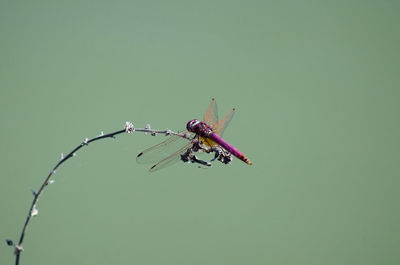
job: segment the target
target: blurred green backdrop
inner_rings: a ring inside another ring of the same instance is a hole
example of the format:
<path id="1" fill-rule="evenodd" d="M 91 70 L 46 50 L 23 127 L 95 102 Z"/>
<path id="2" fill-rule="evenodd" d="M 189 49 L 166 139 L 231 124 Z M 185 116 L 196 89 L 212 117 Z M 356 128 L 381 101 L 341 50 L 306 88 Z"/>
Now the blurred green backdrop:
<path id="1" fill-rule="evenodd" d="M 238 264 L 298 264 L 311 265 L 400 264 L 399 159 L 400 9 L 399 1 L 3 1 L 0 5 L 0 121 L 1 125 L 0 238 L 18 239 L 32 197 L 29 188 L 37 189 L 62 152 L 66 153 L 87 137 L 120 129 L 128 119 L 140 128 L 150 123 L 154 128 L 180 130 L 190 119 L 201 118 L 212 97 L 216 97 L 221 116 L 235 106 L 238 110 L 224 137 L 245 153 L 255 163 L 251 167 L 235 159 L 231 166 L 216 164 L 211 170 L 201 170 L 192 165 L 178 164 L 153 174 L 147 172 L 149 166 L 137 165 L 134 159 L 138 152 L 165 139 L 142 134 L 124 135 L 90 145 L 58 170 L 54 183 L 45 192 L 38 205 L 39 215 L 33 219 L 26 236 L 21 264 Z M 14 264 L 12 249 L 3 244 L 0 248 L 0 264 Z"/>

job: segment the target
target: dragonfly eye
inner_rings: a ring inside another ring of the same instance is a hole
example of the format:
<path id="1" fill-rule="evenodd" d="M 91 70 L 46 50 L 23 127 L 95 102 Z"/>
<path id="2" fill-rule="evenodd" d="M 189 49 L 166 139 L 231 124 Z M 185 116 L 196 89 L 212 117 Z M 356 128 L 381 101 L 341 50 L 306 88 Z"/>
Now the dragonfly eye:
<path id="1" fill-rule="evenodd" d="M 190 132 L 194 132 L 195 126 L 200 122 L 196 119 L 192 120 L 187 123 L 187 130 Z"/>

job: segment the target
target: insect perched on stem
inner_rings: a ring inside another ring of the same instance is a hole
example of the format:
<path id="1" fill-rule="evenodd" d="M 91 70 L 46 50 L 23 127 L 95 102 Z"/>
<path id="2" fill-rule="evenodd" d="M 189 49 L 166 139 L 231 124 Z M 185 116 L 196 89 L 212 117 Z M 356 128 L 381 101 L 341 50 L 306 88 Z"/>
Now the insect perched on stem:
<path id="1" fill-rule="evenodd" d="M 222 138 L 224 131 L 229 124 L 235 112 L 234 108 L 220 120 L 218 119 L 217 106 L 214 98 L 212 99 L 210 105 L 205 113 L 202 121 L 195 119 L 188 122 L 186 128 L 188 130 L 181 134 L 171 135 L 168 139 L 161 143 L 149 148 L 137 155 L 137 162 L 142 164 L 149 163 L 155 163 L 150 169 L 151 172 L 164 168 L 179 161 L 198 163 L 207 166 L 212 166 L 209 162 L 204 161 L 197 158 L 194 153 L 201 151 L 209 153 L 214 152 L 215 156 L 210 162 L 217 159 L 226 164 L 232 161 L 231 154 L 251 166 L 252 163 L 245 155 L 232 145 Z"/>

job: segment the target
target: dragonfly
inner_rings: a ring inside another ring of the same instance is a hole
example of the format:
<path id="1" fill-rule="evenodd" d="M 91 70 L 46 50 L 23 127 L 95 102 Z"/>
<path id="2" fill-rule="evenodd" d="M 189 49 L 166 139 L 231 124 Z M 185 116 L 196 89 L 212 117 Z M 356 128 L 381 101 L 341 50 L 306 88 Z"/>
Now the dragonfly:
<path id="1" fill-rule="evenodd" d="M 249 165 L 253 165 L 251 161 L 235 147 L 222 138 L 223 133 L 231 121 L 235 112 L 234 108 L 219 121 L 218 116 L 217 104 L 213 97 L 208 108 L 205 113 L 202 121 L 195 119 L 189 121 L 186 126 L 186 130 L 179 134 L 172 135 L 166 140 L 154 146 L 149 148 L 138 154 L 136 159 L 139 164 L 153 164 L 149 171 L 153 172 L 171 165 L 179 161 L 189 162 L 193 162 L 208 166 L 212 165 L 208 162 L 204 161 L 197 158 L 193 153 L 204 151 L 207 153 L 215 152 L 215 157 L 209 162 L 212 162 L 217 159 L 222 162 L 227 164 L 232 161 L 231 154 Z"/>

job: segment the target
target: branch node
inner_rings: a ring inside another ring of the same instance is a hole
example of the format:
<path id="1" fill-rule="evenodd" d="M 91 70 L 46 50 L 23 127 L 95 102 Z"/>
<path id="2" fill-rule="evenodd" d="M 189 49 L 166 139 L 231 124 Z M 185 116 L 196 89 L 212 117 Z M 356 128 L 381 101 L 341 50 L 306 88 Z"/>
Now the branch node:
<path id="1" fill-rule="evenodd" d="M 34 197 L 37 196 L 37 192 L 35 191 L 36 190 L 30 189 Z"/>
<path id="2" fill-rule="evenodd" d="M 148 131 L 152 128 L 151 127 L 150 124 L 146 124 L 145 128 L 144 129 Z M 145 130 L 144 134 L 147 135 L 147 133 Z"/>
<path id="3" fill-rule="evenodd" d="M 36 209 L 36 205 L 35 204 L 32 210 L 31 215 L 33 217 L 39 214 L 37 213 L 39 212 L 37 208 Z"/>
<path id="4" fill-rule="evenodd" d="M 85 138 L 82 144 L 84 145 L 88 145 L 88 143 L 89 139 L 87 138 Z"/>
<path id="5" fill-rule="evenodd" d="M 135 130 L 134 125 L 130 122 L 127 121 L 125 124 L 125 132 L 128 133 L 133 133 Z"/>
<path id="6" fill-rule="evenodd" d="M 9 246 L 14 246 L 14 244 L 12 240 L 10 239 L 6 239 L 6 244 Z"/>
<path id="7" fill-rule="evenodd" d="M 17 245 L 15 246 L 15 250 L 14 254 L 17 255 L 21 252 L 24 251 L 24 247 L 23 249 L 22 245 Z"/>
<path id="8" fill-rule="evenodd" d="M 46 186 L 50 184 L 52 184 L 56 181 L 54 180 L 49 180 L 46 182 Z"/>
<path id="9" fill-rule="evenodd" d="M 62 152 L 60 156 L 60 161 L 64 159 L 64 154 Z"/>

